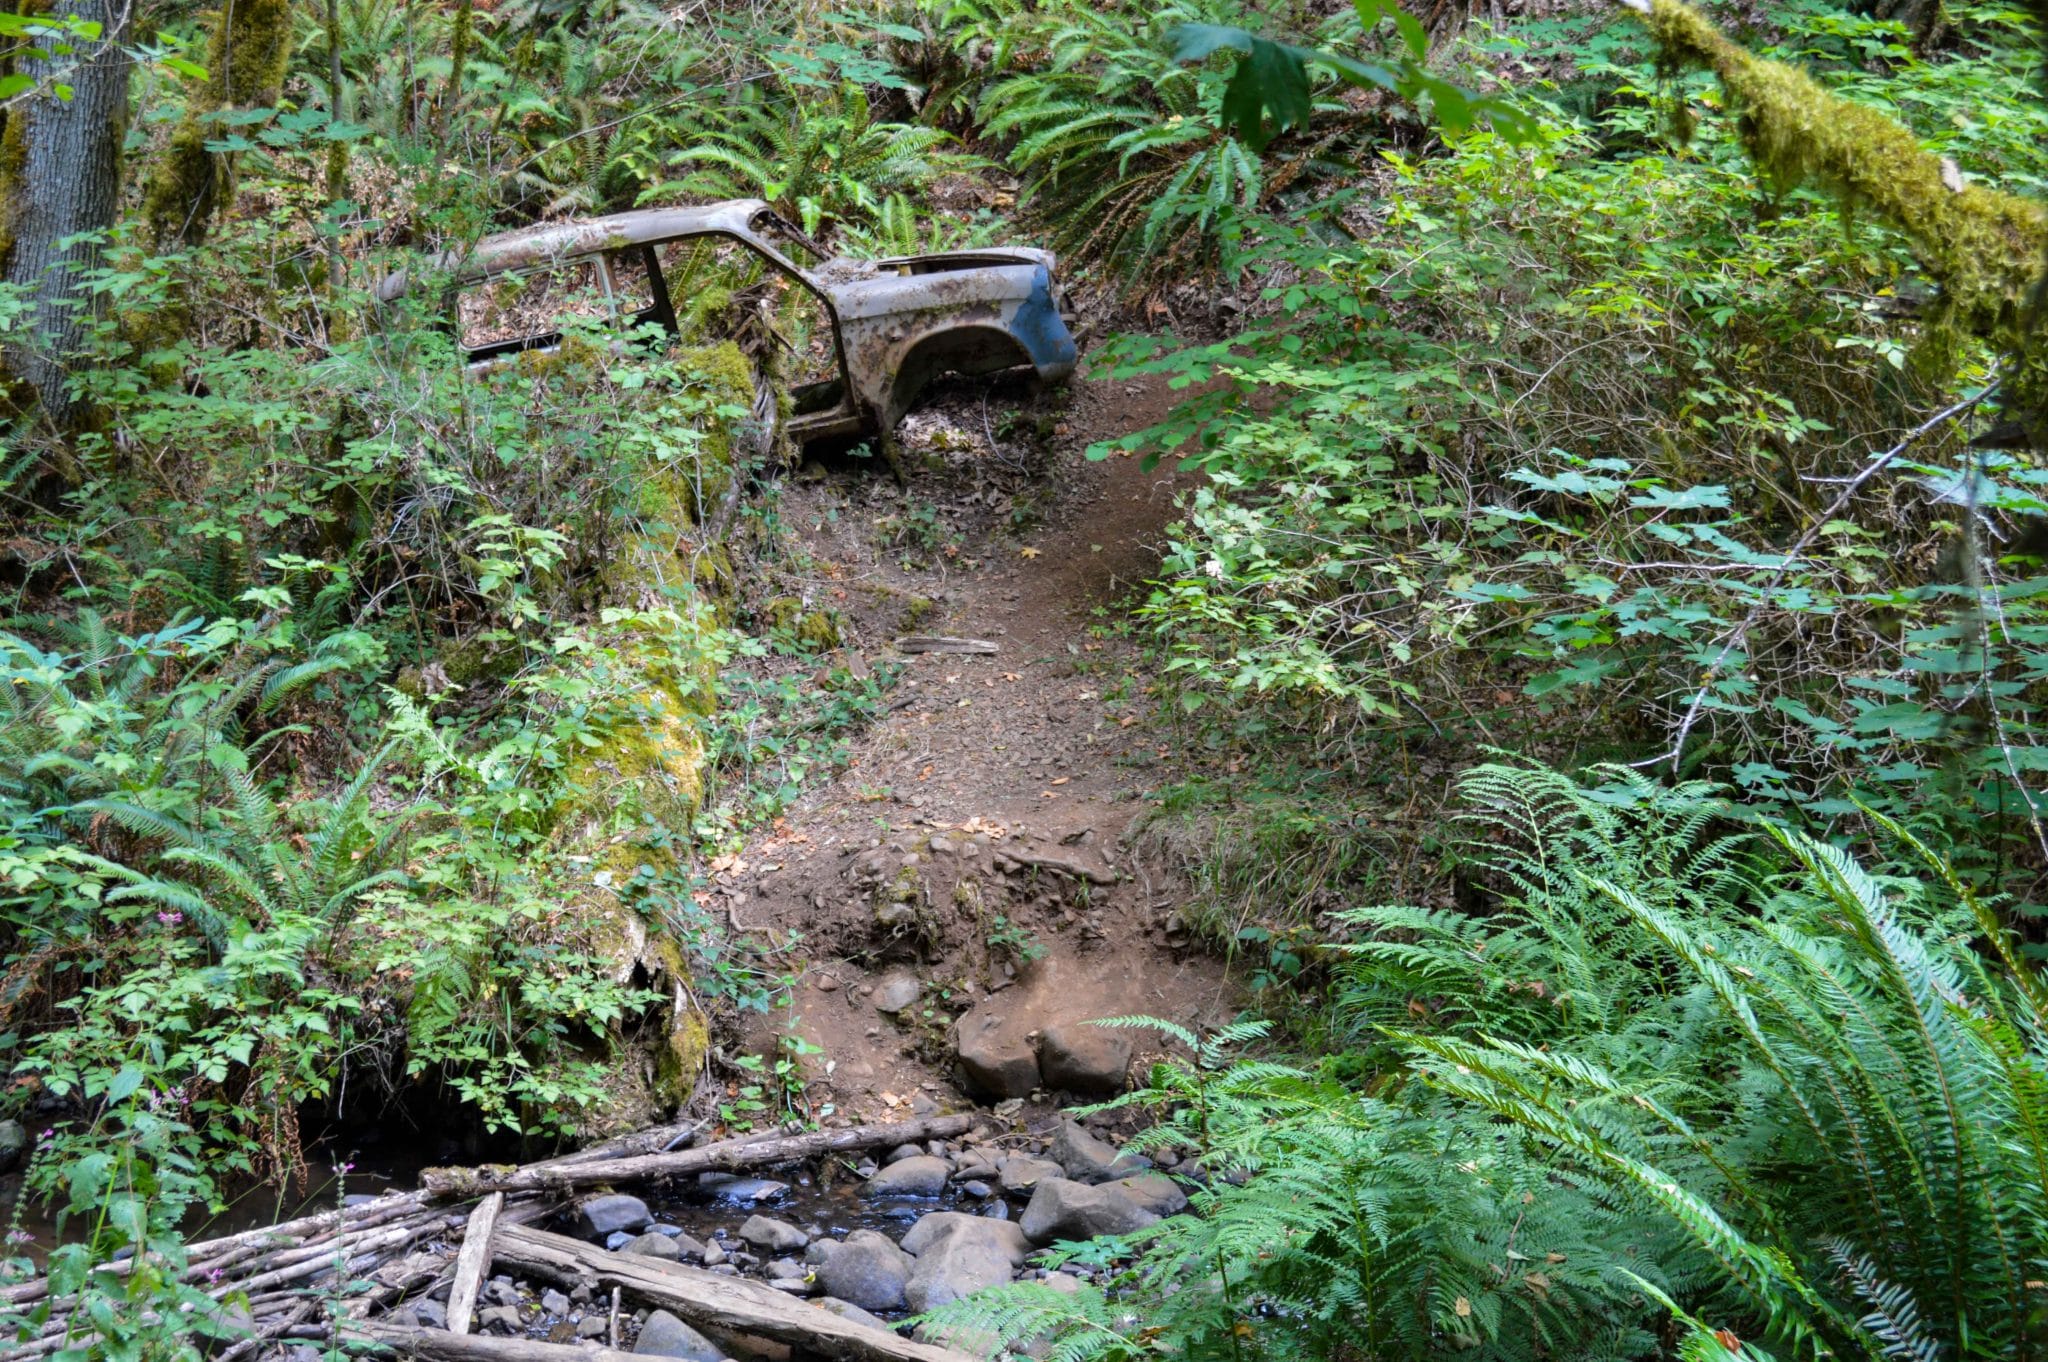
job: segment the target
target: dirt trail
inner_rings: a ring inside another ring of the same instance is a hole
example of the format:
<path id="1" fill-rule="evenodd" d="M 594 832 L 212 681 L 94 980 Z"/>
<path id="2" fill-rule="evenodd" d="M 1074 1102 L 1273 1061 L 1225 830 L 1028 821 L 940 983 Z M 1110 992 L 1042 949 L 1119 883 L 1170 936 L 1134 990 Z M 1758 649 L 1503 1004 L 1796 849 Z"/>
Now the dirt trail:
<path id="1" fill-rule="evenodd" d="M 910 485 L 900 490 L 874 469 L 806 470 L 785 493 L 782 515 L 809 555 L 791 581 L 807 607 L 836 610 L 848 638 L 840 660 L 856 670 L 900 664 L 889 712 L 855 740 L 850 768 L 804 798 L 715 877 L 713 890 L 733 923 L 801 965 L 791 1009 L 759 1024 L 746 1048 L 768 1052 L 786 1029 L 820 1048 L 805 1060 L 811 1102 L 863 1120 L 950 1098 L 961 1034 L 1014 1062 L 1049 1024 L 1136 1013 L 1212 1025 L 1236 1010 L 1225 968 L 1178 932 L 1179 887 L 1162 869 L 1137 863 L 1123 843 L 1149 792 L 1185 768 L 1171 735 L 1159 729 L 1142 657 L 1112 629 L 1119 605 L 1157 569 L 1181 476 L 1124 458 L 1086 462 L 1086 445 L 1157 421 L 1173 400 L 1163 383 L 1079 382 L 1047 394 L 962 385 L 911 417 L 903 431 Z M 995 643 L 995 655 L 897 655 L 892 641 L 907 633 L 963 636 Z"/>

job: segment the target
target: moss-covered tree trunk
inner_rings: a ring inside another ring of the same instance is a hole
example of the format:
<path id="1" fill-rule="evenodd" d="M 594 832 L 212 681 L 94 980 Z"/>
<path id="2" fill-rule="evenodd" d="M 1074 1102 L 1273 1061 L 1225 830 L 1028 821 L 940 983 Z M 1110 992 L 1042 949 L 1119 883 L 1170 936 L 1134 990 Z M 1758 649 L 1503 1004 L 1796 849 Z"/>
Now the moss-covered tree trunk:
<path id="1" fill-rule="evenodd" d="M 61 0 L 52 13 L 102 25 L 98 43 L 69 55 L 23 56 L 16 70 L 37 82 L 33 93 L 8 110 L 0 143 L 0 278 L 25 290 L 31 301 L 27 322 L 6 345 L 6 361 L 13 374 L 34 391 L 45 414 L 61 430 L 76 424 L 80 406 L 68 392 L 69 362 L 80 350 L 92 317 L 92 300 L 83 288 L 81 276 L 99 263 L 100 244 L 70 239 L 109 229 L 115 221 L 120 175 L 120 151 L 127 110 L 131 60 L 122 47 L 131 6 L 120 0 Z M 58 84 L 70 86 L 69 98 L 58 97 Z"/>
<path id="2" fill-rule="evenodd" d="M 1776 187 L 1815 182 L 1848 206 L 1887 222 L 1905 236 L 1926 272 L 1941 286 L 1941 296 L 1923 321 L 1921 347 L 1930 368 L 1940 372 L 1964 335 L 1988 344 L 2002 359 L 2001 403 L 2035 448 L 2048 450 L 2048 336 L 2042 331 L 2038 296 L 2048 247 L 2048 205 L 1970 184 L 1959 168 L 1923 148 L 1910 130 L 1877 110 L 1836 97 L 1790 64 L 1759 58 L 1728 39 L 1703 14 L 1679 0 L 1621 0 L 1644 16 L 1667 69 L 1702 67 L 1714 72 L 1740 112 L 1737 130 L 1755 166 Z"/>
<path id="3" fill-rule="evenodd" d="M 273 107 L 279 98 L 291 51 L 293 32 L 289 0 L 224 0 L 215 20 L 208 52 L 208 78 L 197 88 L 154 173 L 146 195 L 145 212 L 159 244 L 193 244 L 203 239 L 214 217 L 226 204 L 233 178 L 229 158 L 206 150 L 206 143 L 224 135 L 211 116 L 221 112 Z"/>

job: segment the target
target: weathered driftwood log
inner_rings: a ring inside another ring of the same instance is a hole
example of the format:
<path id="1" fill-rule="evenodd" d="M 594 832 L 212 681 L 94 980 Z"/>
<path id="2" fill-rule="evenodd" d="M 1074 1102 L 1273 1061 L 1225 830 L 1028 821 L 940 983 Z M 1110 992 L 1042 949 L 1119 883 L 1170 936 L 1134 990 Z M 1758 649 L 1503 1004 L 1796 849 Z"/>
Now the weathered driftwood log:
<path id="1" fill-rule="evenodd" d="M 645 1362 L 632 1354 L 607 1347 L 594 1348 L 550 1343 L 530 1339 L 479 1335 L 458 1335 L 442 1330 L 401 1327 L 372 1322 L 351 1327 L 343 1341 L 353 1351 L 366 1351 L 441 1362 Z"/>
<path id="2" fill-rule="evenodd" d="M 435 1197 L 423 1189 L 389 1194 L 371 1201 L 328 1210 L 188 1245 L 184 1282 L 226 1282 L 229 1289 L 246 1289 L 251 1276 L 333 1254 L 337 1236 L 358 1234 L 402 1221 L 424 1224 L 446 1215 L 445 1210 L 428 1205 Z M 529 1166 L 535 1169 L 625 1157 L 661 1149 L 698 1129 L 701 1123 L 685 1122 L 634 1133 Z M 39 1278 L 0 1289 L 0 1304 L 30 1305 L 48 1296 L 48 1279 Z M 120 1277 L 132 1270 L 133 1262 L 125 1261 L 104 1266 L 100 1270 Z M 776 1132 L 768 1132 L 756 1138 L 774 1138 Z M 741 1146 L 746 1140 L 726 1142 Z"/>
<path id="3" fill-rule="evenodd" d="M 447 1329 L 454 1334 L 463 1335 L 469 1332 L 472 1314 L 491 1260 L 491 1243 L 497 1220 L 505 1202 L 505 1193 L 499 1192 L 484 1197 L 470 1215 L 464 1230 L 447 1307 Z"/>
<path id="4" fill-rule="evenodd" d="M 537 1164 L 524 1167 L 488 1166 L 473 1169 L 430 1168 L 421 1172 L 422 1190 L 433 1196 L 466 1198 L 494 1191 L 569 1191 L 594 1185 L 627 1183 L 714 1171 L 738 1171 L 764 1168 L 836 1152 L 950 1137 L 966 1132 L 975 1122 L 971 1114 L 930 1117 L 903 1123 L 878 1124 L 807 1134 L 721 1142 L 693 1149 L 567 1164 Z"/>
<path id="5" fill-rule="evenodd" d="M 508 1227 L 494 1236 L 495 1261 L 564 1285 L 589 1280 L 622 1290 L 625 1296 L 667 1309 L 692 1324 L 777 1340 L 843 1362 L 975 1362 L 966 1353 L 902 1338 L 894 1333 L 851 1322 L 749 1279 L 725 1276 L 640 1255 L 613 1253 L 574 1239 L 526 1227 Z"/>

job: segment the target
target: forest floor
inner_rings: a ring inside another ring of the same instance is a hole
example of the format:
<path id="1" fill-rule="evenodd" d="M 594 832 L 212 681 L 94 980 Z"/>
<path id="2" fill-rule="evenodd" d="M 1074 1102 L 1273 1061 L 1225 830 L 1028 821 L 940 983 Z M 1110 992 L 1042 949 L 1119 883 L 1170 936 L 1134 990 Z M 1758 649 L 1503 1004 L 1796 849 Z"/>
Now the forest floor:
<path id="1" fill-rule="evenodd" d="M 1194 476 L 1124 457 L 1086 461 L 1086 446 L 1159 421 L 1177 396 L 1158 380 L 1075 380 L 1063 390 L 964 380 L 938 390 L 901 430 L 908 476 L 901 487 L 874 461 L 806 465 L 780 492 L 779 517 L 797 545 L 780 586 L 841 617 L 844 664 L 859 674 L 886 668 L 894 678 L 885 713 L 854 738 L 846 767 L 713 867 L 710 905 L 760 949 L 793 963 L 791 1007 L 761 1019 L 744 1038 L 747 1050 L 772 1054 L 789 1034 L 804 1038 L 804 1100 L 848 1119 L 881 1119 L 946 1098 L 956 1082 L 955 1049 L 971 1034 L 983 1053 L 1028 1054 L 1045 1026 L 1135 1013 L 1212 1026 L 1235 1014 L 1241 996 L 1225 963 L 1189 936 L 1175 911 L 1183 890 L 1170 867 L 1144 864 L 1127 841 L 1159 785 L 1186 776 L 1201 761 L 1164 722 L 1143 652 L 1122 627 L 1133 596 L 1157 570 L 1177 495 Z M 908 634 L 965 637 L 994 644 L 990 654 L 900 653 L 894 642 Z"/>

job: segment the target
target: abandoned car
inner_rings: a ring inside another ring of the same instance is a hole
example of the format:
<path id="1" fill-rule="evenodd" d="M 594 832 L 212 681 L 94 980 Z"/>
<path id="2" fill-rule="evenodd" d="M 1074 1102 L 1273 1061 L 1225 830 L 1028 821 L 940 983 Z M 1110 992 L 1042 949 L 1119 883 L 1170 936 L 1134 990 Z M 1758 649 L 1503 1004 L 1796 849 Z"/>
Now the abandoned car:
<path id="1" fill-rule="evenodd" d="M 761 378 L 755 405 L 756 424 L 771 441 L 776 424 L 796 444 L 837 436 L 889 436 L 926 384 L 940 373 L 988 374 L 1026 365 L 1048 382 L 1065 378 L 1076 364 L 1076 346 L 1056 300 L 1051 253 L 1022 247 L 956 251 L 872 261 L 825 257 L 815 243 L 760 200 L 736 200 L 706 206 L 641 210 L 526 229 L 487 238 L 470 251 L 435 261 L 450 290 L 447 317 L 466 362 L 478 366 L 558 344 L 571 318 L 685 342 L 734 339 L 752 359 Z M 399 271 L 378 285 L 379 300 L 392 303 L 407 293 L 407 273 Z"/>

